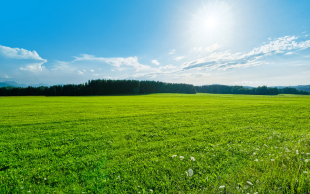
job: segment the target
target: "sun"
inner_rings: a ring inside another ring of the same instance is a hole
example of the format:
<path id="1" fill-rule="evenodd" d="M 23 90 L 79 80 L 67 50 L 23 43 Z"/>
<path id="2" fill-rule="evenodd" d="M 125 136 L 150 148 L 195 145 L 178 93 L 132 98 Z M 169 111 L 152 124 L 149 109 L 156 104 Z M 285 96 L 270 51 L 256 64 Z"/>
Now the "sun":
<path id="1" fill-rule="evenodd" d="M 212 29 L 216 27 L 218 22 L 217 22 L 216 18 L 212 17 L 210 17 L 206 19 L 205 22 L 205 27 L 209 29 Z"/>
<path id="2" fill-rule="evenodd" d="M 229 5 L 229 4 L 222 1 L 221 2 L 217 1 L 211 2 L 212 1 L 201 4 L 203 5 L 199 5 L 198 9 L 190 13 L 189 22 L 190 20 L 186 33 L 190 34 L 190 38 L 187 40 L 193 44 L 203 44 L 203 42 L 209 44 L 209 42 L 221 41 L 225 39 L 227 40 L 231 37 L 232 31 L 235 25 L 233 13 L 232 9 L 231 9 L 233 5 Z"/>

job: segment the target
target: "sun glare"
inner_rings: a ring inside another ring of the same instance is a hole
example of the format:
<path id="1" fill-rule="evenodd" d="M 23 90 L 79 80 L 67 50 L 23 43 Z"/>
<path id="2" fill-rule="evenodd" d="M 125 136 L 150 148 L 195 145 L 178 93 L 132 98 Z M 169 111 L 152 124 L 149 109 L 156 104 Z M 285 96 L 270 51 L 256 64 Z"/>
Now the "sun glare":
<path id="1" fill-rule="evenodd" d="M 233 17 L 231 10 L 231 6 L 224 2 L 216 2 L 214 3 L 207 3 L 202 6 L 195 12 L 191 14 L 191 21 L 189 30 L 192 34 L 191 39 L 192 42 L 196 42 L 202 44 L 203 41 L 208 42 L 212 41 L 223 40 L 223 37 L 228 38 L 234 24 Z"/>
<path id="2" fill-rule="evenodd" d="M 215 28 L 217 24 L 217 20 L 215 18 L 211 17 L 209 18 L 207 18 L 205 22 L 206 27 L 210 29 Z"/>

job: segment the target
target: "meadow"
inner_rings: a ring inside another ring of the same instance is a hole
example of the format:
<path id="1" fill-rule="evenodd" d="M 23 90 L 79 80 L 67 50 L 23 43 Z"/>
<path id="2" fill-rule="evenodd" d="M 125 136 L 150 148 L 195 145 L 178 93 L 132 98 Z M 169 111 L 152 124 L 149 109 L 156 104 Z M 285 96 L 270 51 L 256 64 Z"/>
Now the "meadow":
<path id="1" fill-rule="evenodd" d="M 0 97 L 0 193 L 310 193 L 310 97 L 301 95 L 283 95 L 271 96 L 196 94 L 151 94 L 150 95 L 120 96 L 56 97 Z"/>

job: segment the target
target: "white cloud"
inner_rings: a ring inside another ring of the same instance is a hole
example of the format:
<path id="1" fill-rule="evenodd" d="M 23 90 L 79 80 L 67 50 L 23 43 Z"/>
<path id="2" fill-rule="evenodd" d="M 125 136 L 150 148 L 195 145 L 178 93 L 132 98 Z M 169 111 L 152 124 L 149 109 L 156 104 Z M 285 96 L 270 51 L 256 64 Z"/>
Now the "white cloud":
<path id="1" fill-rule="evenodd" d="M 43 62 L 39 63 L 35 63 L 29 64 L 25 67 L 20 67 L 20 70 L 35 72 L 38 72 L 43 70 L 44 66 L 41 66 L 45 63 Z"/>
<path id="2" fill-rule="evenodd" d="M 216 43 L 210 46 L 205 49 L 207 52 L 211 53 L 215 51 L 220 48 L 220 47 L 221 46 Z"/>
<path id="3" fill-rule="evenodd" d="M 294 53 L 292 52 L 289 52 L 285 53 L 285 55 L 290 55 Z"/>
<path id="4" fill-rule="evenodd" d="M 207 47 L 196 47 L 192 48 L 190 52 L 192 57 L 201 57 L 214 52 L 218 50 L 221 46 L 218 44 L 216 43 Z"/>
<path id="5" fill-rule="evenodd" d="M 102 63 L 106 63 L 115 67 L 120 71 L 121 71 L 127 68 L 134 68 L 136 72 L 143 71 L 148 71 L 152 69 L 150 66 L 140 64 L 137 57 L 133 57 L 121 58 L 122 57 L 116 58 L 110 58 L 96 57 L 93 55 L 83 54 L 78 57 L 75 56 L 74 58 L 76 58 L 70 63 L 85 61 L 90 61 Z"/>
<path id="6" fill-rule="evenodd" d="M 95 71 L 92 69 L 88 71 L 93 72 Z"/>
<path id="7" fill-rule="evenodd" d="M 78 72 L 78 74 L 83 75 L 84 75 L 84 72 L 77 70 Z"/>
<path id="8" fill-rule="evenodd" d="M 220 69 L 225 70 L 233 68 L 247 67 L 260 65 L 268 63 L 264 61 L 259 61 L 261 58 L 272 55 L 282 53 L 286 51 L 296 50 L 300 50 L 305 49 L 310 47 L 310 40 L 298 42 L 295 41 L 298 39 L 296 36 L 284 36 L 286 37 L 281 37 L 277 39 L 252 50 L 248 53 L 242 54 L 244 53 L 237 53 L 233 54 L 228 51 L 224 52 L 214 52 L 205 57 L 200 57 L 193 61 L 187 62 L 182 65 L 183 70 L 187 69 L 198 68 L 198 69 L 205 68 L 210 70 L 215 69 Z"/>
<path id="9" fill-rule="evenodd" d="M 92 74 L 97 77 L 98 76 L 100 75 L 98 74 Z"/>
<path id="10" fill-rule="evenodd" d="M 5 73 L 3 78 L 11 78 L 7 75 Z"/>
<path id="11" fill-rule="evenodd" d="M 175 75 L 175 78 L 181 78 L 179 77 L 184 78 L 188 78 L 192 77 L 190 78 L 205 77 L 210 76 L 210 74 L 204 73 L 181 73 L 183 74 L 179 74 Z"/>
<path id="12" fill-rule="evenodd" d="M 171 49 L 173 50 L 170 50 L 169 55 L 175 54 L 176 50 L 175 49 Z"/>
<path id="13" fill-rule="evenodd" d="M 156 65 L 160 65 L 160 63 L 156 60 L 152 60 L 151 62 Z"/>
<path id="14" fill-rule="evenodd" d="M 180 57 L 175 57 L 174 60 L 178 61 L 184 59 L 186 57 L 184 56 L 178 56 Z"/>
<path id="15" fill-rule="evenodd" d="M 177 67 L 170 64 L 169 65 L 163 66 L 158 69 L 162 70 L 160 69 L 166 69 L 164 70 L 169 69 L 173 69 L 177 68 Z"/>
<path id="16" fill-rule="evenodd" d="M 297 45 L 297 48 L 301 49 L 303 49 L 301 50 L 306 49 L 310 47 L 310 40 L 305 41 L 298 44 L 300 45 Z"/>
<path id="17" fill-rule="evenodd" d="M 36 72 L 43 71 L 41 70 L 45 67 L 41 66 L 48 61 L 47 60 L 40 57 L 36 51 L 31 51 L 21 48 L 12 48 L 0 45 L 0 57 L 3 56 L 5 60 L 9 60 L 12 64 L 12 60 L 15 65 L 23 66 L 19 68 L 20 70 Z"/>
<path id="18" fill-rule="evenodd" d="M 21 48 L 12 48 L 0 45 L 0 54 L 1 54 L 9 58 L 22 59 L 31 59 L 38 60 L 42 61 L 47 62 L 47 60 L 40 57 L 36 51 L 29 51 L 25 49 Z"/>
<path id="19" fill-rule="evenodd" d="M 76 70 L 76 67 L 73 66 L 69 63 L 71 62 L 60 61 L 56 61 L 53 68 L 50 70 L 55 71 L 59 70 L 64 71 L 71 71 L 71 72 Z"/>
<path id="20" fill-rule="evenodd" d="M 252 84 L 254 82 L 250 81 L 242 81 L 242 84 Z"/>
<path id="21" fill-rule="evenodd" d="M 202 51 L 202 47 L 196 47 L 192 48 L 191 52 L 201 52 Z"/>

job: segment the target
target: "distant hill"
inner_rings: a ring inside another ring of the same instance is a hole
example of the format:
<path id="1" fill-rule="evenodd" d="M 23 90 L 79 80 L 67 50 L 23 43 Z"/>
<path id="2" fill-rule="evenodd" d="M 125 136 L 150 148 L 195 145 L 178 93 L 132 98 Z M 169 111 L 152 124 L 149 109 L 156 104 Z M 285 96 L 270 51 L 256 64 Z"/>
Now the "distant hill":
<path id="1" fill-rule="evenodd" d="M 302 90 L 305 91 L 310 92 L 310 85 L 299 85 L 297 86 L 271 86 L 269 87 L 275 88 L 275 87 L 279 89 L 282 89 L 287 87 L 290 88 L 294 88 L 298 90 Z M 243 86 L 244 88 L 251 89 L 255 88 L 256 87 L 247 86 Z M 198 85 L 201 86 L 207 86 L 218 85 L 222 85 L 220 84 L 212 84 L 210 85 Z M 236 86 L 234 85 L 227 85 L 230 86 Z"/>
<path id="2" fill-rule="evenodd" d="M 46 86 L 50 86 L 50 85 L 42 83 L 36 84 L 28 84 L 30 85 L 23 84 L 19 84 L 13 81 L 7 81 L 3 82 L 0 82 L 0 88 L 5 87 L 11 86 L 12 87 L 19 87 L 24 88 L 30 86 L 35 87 Z"/>
<path id="3" fill-rule="evenodd" d="M 255 88 L 256 87 L 246 86 L 242 86 L 249 89 Z"/>
<path id="4" fill-rule="evenodd" d="M 302 90 L 305 91 L 310 92 L 310 85 L 300 85 L 296 86 L 273 86 L 279 89 L 282 89 L 286 87 L 290 88 L 294 88 L 298 90 Z"/>

